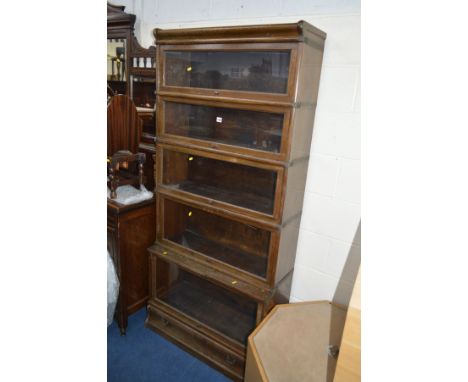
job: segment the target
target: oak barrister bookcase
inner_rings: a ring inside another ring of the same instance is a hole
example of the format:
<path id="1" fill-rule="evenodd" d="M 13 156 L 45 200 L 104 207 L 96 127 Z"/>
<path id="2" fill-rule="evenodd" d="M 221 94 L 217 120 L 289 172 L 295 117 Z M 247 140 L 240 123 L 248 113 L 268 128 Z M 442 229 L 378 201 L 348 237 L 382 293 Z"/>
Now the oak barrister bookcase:
<path id="1" fill-rule="evenodd" d="M 157 137 L 155 167 L 157 218 L 156 243 L 150 247 L 150 296 L 148 307 L 147 325 L 236 380 L 243 380 L 247 337 L 276 303 L 288 301 L 294 265 L 321 68 L 325 33 L 303 21 L 292 24 L 168 30 L 154 29 L 157 51 Z"/>

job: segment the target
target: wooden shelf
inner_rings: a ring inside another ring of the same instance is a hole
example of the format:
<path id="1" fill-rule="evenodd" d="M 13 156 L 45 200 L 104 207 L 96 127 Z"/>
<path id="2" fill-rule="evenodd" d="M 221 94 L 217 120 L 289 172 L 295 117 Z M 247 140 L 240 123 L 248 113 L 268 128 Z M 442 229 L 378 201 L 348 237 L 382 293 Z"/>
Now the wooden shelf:
<path id="1" fill-rule="evenodd" d="M 181 270 L 178 271 L 184 275 L 180 279 L 169 286 L 168 290 L 158 296 L 159 299 L 174 308 L 238 342 L 246 345 L 247 337 L 254 328 L 256 320 L 256 303 L 245 300 L 241 302 L 241 297 L 213 284 L 199 278 Z"/>
<path id="2" fill-rule="evenodd" d="M 265 197 L 251 193 L 234 191 L 229 190 L 218 187 L 212 186 L 191 181 L 186 181 L 179 184 L 170 186 L 170 188 L 177 189 L 230 204 L 253 210 L 267 214 L 271 214 L 273 209 L 273 200 L 271 198 Z"/>
<path id="3" fill-rule="evenodd" d="M 169 189 L 182 191 L 231 205 L 226 207 L 233 209 L 240 207 L 242 210 L 247 209 L 257 213 L 263 214 L 269 217 L 275 215 L 275 203 L 278 199 L 277 184 L 282 178 L 279 167 L 262 168 L 249 161 L 234 161 L 229 157 L 209 154 L 203 151 L 195 150 L 186 150 L 175 147 L 173 148 L 158 144 L 157 147 L 160 151 L 163 162 L 162 169 L 161 184 Z"/>
<path id="4" fill-rule="evenodd" d="M 155 111 L 155 109 L 153 108 L 145 107 L 141 107 L 137 106 L 136 108 L 139 114 L 150 114 L 152 115 Z"/>
<path id="5" fill-rule="evenodd" d="M 267 263 L 267 258 L 227 247 L 226 246 L 201 236 L 196 233 L 189 230 L 186 230 L 181 234 L 169 239 L 174 242 L 188 248 L 215 259 L 258 276 L 262 277 L 266 277 Z"/>
<path id="6" fill-rule="evenodd" d="M 235 274 L 244 271 L 237 277 L 250 279 L 254 278 L 261 283 L 266 281 L 271 244 L 274 239 L 271 231 L 242 222 L 237 221 L 173 200 L 164 197 L 159 193 L 157 197 L 159 205 L 163 207 L 164 213 L 160 216 L 163 222 L 160 226 L 166 244 L 174 243 L 181 247 L 180 252 L 196 257 L 205 262 L 211 258 L 220 261 L 220 267 L 227 265 L 236 269 L 226 269 L 226 271 Z M 239 240 L 240 236 L 244 240 Z"/>
<path id="7" fill-rule="evenodd" d="M 234 381 L 242 381 L 243 377 L 245 362 L 245 350 L 232 349 L 231 347 L 226 347 L 223 340 L 219 341 L 214 341 L 212 336 L 200 331 L 200 323 L 187 317 L 175 317 L 173 309 L 158 300 L 154 299 L 148 303 L 148 315 L 145 325 L 205 362 L 221 371 Z"/>
<path id="8" fill-rule="evenodd" d="M 131 67 L 128 69 L 129 75 L 154 76 L 152 77 L 155 77 L 156 73 L 156 69 L 154 68 L 143 68 L 135 67 Z"/>
<path id="9" fill-rule="evenodd" d="M 289 121 L 285 121 L 285 111 L 276 109 L 266 111 L 258 110 L 233 108 L 231 104 L 213 103 L 209 105 L 200 104 L 200 100 L 195 99 L 188 102 L 182 98 L 178 99 L 168 97 L 163 99 L 161 104 L 164 120 L 162 133 L 189 139 L 198 139 L 197 143 L 207 141 L 265 152 L 275 154 L 280 152 L 284 126 Z"/>

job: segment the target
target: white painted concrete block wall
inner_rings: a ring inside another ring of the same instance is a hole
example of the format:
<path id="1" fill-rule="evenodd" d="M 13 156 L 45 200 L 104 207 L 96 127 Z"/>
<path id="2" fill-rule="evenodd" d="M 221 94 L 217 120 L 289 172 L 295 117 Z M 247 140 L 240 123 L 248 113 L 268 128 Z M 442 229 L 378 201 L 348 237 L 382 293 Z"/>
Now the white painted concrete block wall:
<path id="1" fill-rule="evenodd" d="M 360 2 L 354 0 L 145 0 L 126 0 L 119 3 L 127 6 L 127 11 L 137 15 L 136 35 L 144 47 L 153 43 L 152 28 L 185 28 L 190 27 L 295 22 L 302 19 L 326 32 L 327 36 L 308 175 L 291 296 L 291 302 L 322 299 L 333 300 L 346 304 L 352 291 L 353 277 L 360 262 L 360 138 Z M 349 257 L 346 270 L 342 271 Z"/>

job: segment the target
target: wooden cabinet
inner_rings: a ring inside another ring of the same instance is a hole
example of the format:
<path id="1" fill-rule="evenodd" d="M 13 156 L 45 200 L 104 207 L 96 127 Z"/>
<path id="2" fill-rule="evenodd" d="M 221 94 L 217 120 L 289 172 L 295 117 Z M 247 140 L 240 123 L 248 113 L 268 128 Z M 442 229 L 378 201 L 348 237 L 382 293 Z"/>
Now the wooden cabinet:
<path id="1" fill-rule="evenodd" d="M 215 91 L 229 94 L 251 92 L 263 93 L 256 96 L 262 98 L 268 94 L 276 94 L 280 97 L 284 97 L 293 88 L 289 86 L 290 67 L 294 71 L 294 63 L 290 62 L 297 57 L 296 45 L 257 44 L 253 52 L 251 44 L 238 44 L 234 46 L 219 44 L 211 45 L 208 52 L 204 43 L 196 45 L 168 45 L 161 48 L 162 70 L 163 74 L 162 78 L 161 89 L 187 89 L 191 91 L 195 88 L 206 93 L 211 94 Z"/>
<path id="2" fill-rule="evenodd" d="M 162 214 L 158 222 L 159 227 L 157 237 L 158 242 L 173 250 L 212 264 L 224 269 L 225 272 L 230 272 L 235 277 L 266 283 L 268 276 L 268 270 L 272 268 L 271 262 L 275 251 L 274 247 L 278 237 L 278 232 L 255 224 L 249 220 L 223 216 L 220 211 L 204 207 L 200 204 L 186 201 L 174 200 L 159 193 L 158 198 L 158 205 Z"/>
<path id="3" fill-rule="evenodd" d="M 276 303 L 288 301 L 293 271 L 303 200 L 322 59 L 325 34 L 307 23 L 301 21 L 295 24 L 168 30 L 154 30 L 157 52 L 157 135 L 155 172 L 157 215 L 156 241 L 150 249 L 150 297 L 146 324 L 236 380 L 243 380 L 247 337 Z"/>
<path id="4" fill-rule="evenodd" d="M 121 334 L 125 334 L 129 316 L 146 305 L 148 298 L 148 270 L 147 247 L 153 243 L 155 235 L 155 216 L 154 199 L 131 205 L 122 205 L 110 199 L 107 199 L 107 246 L 115 265 L 120 284 L 116 315 L 118 324 Z"/>
<path id="5" fill-rule="evenodd" d="M 180 146 L 159 144 L 157 149 L 158 163 L 158 183 L 162 192 L 168 192 L 196 200 L 204 201 L 212 205 L 250 215 L 279 220 L 280 215 L 281 184 L 284 176 L 284 168 L 278 165 L 262 164 L 246 159 L 235 159 L 231 157 Z"/>
<path id="6" fill-rule="evenodd" d="M 193 99 L 178 98 L 163 96 L 160 100 L 159 108 L 160 114 L 160 129 L 158 133 L 160 137 L 176 140 L 181 143 L 189 144 L 193 141 L 199 147 L 219 149 L 230 152 L 256 156 L 260 154 L 264 157 L 280 160 L 285 158 L 286 147 L 284 141 L 288 135 L 290 115 L 290 109 L 286 107 L 274 107 L 266 105 L 234 105 L 228 102 L 204 101 Z"/>

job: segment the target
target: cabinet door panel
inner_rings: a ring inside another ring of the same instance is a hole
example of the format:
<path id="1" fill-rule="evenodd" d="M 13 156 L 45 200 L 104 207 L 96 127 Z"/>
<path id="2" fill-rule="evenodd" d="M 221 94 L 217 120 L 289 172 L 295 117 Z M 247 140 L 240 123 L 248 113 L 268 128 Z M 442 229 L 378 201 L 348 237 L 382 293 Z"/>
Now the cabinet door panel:
<path id="1" fill-rule="evenodd" d="M 290 51 L 196 51 L 166 51 L 165 84 L 169 86 L 246 91 L 286 94 L 287 90 L 290 55 Z"/>
<path id="2" fill-rule="evenodd" d="M 146 76 L 130 75 L 130 96 L 136 107 L 143 111 L 153 111 L 155 107 L 155 78 Z"/>
<path id="3" fill-rule="evenodd" d="M 270 100 L 286 101 L 293 99 L 295 84 L 291 79 L 295 79 L 297 55 L 297 45 L 288 43 L 270 44 L 252 44 L 166 45 L 159 47 L 159 56 L 162 63 L 159 74 L 161 91 L 178 91 L 182 93 L 218 95 L 232 97 L 243 97 Z"/>
<path id="4" fill-rule="evenodd" d="M 163 101 L 164 129 L 163 133 L 174 135 L 178 137 L 188 138 L 212 142 L 271 153 L 280 153 L 282 149 L 282 140 L 284 132 L 285 112 L 271 112 L 196 104 L 181 102 Z"/>
<path id="5" fill-rule="evenodd" d="M 260 214 L 272 217 L 276 216 L 275 205 L 279 180 L 282 174 L 282 169 L 274 166 L 265 167 L 256 167 L 247 162 L 249 164 L 240 163 L 228 160 L 220 160 L 218 156 L 200 152 L 196 150 L 188 150 L 180 148 L 170 148 L 162 146 L 158 149 L 159 155 L 162 160 L 162 173 L 160 177 L 160 184 L 173 190 L 200 197 L 209 204 L 215 201 L 221 202 L 225 208 L 236 210 L 240 208 L 249 210 L 250 214 Z"/>
<path id="6" fill-rule="evenodd" d="M 267 277 L 268 260 L 270 251 L 271 232 L 267 230 L 219 216 L 185 204 L 164 198 L 162 202 L 163 218 L 163 239 L 182 247 L 189 251 L 197 253 L 264 279 Z"/>
<path id="7" fill-rule="evenodd" d="M 155 266 L 164 277 L 156 279 L 156 285 L 155 297 L 173 308 L 202 323 L 216 331 L 241 344 L 245 345 L 247 337 L 254 328 L 256 323 L 257 303 L 201 278 L 185 270 L 177 265 L 158 258 Z"/>

